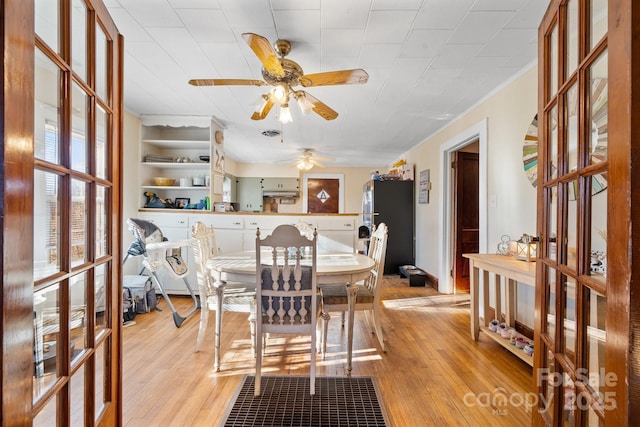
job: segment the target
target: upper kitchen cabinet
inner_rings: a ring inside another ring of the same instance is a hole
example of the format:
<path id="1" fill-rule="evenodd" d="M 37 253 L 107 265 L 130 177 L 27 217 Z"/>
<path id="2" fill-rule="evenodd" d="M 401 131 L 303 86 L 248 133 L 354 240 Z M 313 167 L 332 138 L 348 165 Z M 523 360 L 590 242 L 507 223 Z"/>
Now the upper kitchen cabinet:
<path id="1" fill-rule="evenodd" d="M 280 178 L 276 177 L 274 178 L 263 178 L 262 183 L 262 189 L 265 191 L 271 191 L 276 192 L 280 191 L 291 192 L 299 192 L 299 178 Z"/>
<path id="2" fill-rule="evenodd" d="M 182 209 L 186 205 L 201 209 L 206 208 L 205 198 L 211 199 L 211 180 L 212 172 L 210 159 L 212 158 L 212 143 L 216 128 L 210 117 L 182 117 L 178 118 L 156 117 L 142 117 L 140 153 L 140 206 L 144 208 L 167 208 Z M 151 197 L 151 193 L 155 194 L 161 201 Z"/>
<path id="3" fill-rule="evenodd" d="M 257 212 L 262 212 L 263 208 L 262 179 L 255 177 L 237 177 L 237 203 L 238 201 L 240 211 Z"/>

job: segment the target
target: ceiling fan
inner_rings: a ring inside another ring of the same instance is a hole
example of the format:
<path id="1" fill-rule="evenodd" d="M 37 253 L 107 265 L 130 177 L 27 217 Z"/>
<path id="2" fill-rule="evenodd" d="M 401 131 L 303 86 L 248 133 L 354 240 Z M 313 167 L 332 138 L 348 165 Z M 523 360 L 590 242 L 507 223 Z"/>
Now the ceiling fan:
<path id="1" fill-rule="evenodd" d="M 337 117 L 338 113 L 304 90 L 294 89 L 298 85 L 305 87 L 350 84 L 365 84 L 368 80 L 368 73 L 362 69 L 355 69 L 306 74 L 296 62 L 285 58 L 291 50 L 291 45 L 289 41 L 280 39 L 275 42 L 273 47 L 265 37 L 252 33 L 242 33 L 243 37 L 263 65 L 262 74 L 264 80 L 242 79 L 189 79 L 189 84 L 196 86 L 216 86 L 243 85 L 262 86 L 269 85 L 274 86 L 271 90 L 261 96 L 261 100 L 251 118 L 255 120 L 261 120 L 265 118 L 275 104 L 280 104 L 279 120 L 283 123 L 292 121 L 289 103 L 291 96 L 296 100 L 304 114 L 313 111 L 326 120 L 332 120 Z"/>
<path id="2" fill-rule="evenodd" d="M 321 161 L 333 161 L 336 159 L 329 157 L 323 157 L 315 155 L 315 150 L 308 148 L 303 150 L 303 151 L 299 158 L 286 161 L 288 162 L 292 162 L 298 169 L 303 170 L 309 170 L 315 167 L 326 167 Z"/>

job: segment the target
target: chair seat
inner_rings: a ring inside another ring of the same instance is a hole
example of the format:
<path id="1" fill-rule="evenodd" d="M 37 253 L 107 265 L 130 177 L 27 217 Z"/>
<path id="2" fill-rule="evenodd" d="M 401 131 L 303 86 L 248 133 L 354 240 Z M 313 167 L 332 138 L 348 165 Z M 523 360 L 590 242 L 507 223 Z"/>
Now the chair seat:
<path id="1" fill-rule="evenodd" d="M 323 304 L 330 306 L 333 305 L 346 305 L 348 301 L 348 297 L 346 285 L 342 284 L 335 284 L 333 285 L 322 285 L 320 288 Z M 374 295 L 369 289 L 361 285 L 356 285 L 357 291 L 356 300 L 358 304 L 363 303 L 367 303 L 372 304 L 374 300 Z"/>
<path id="2" fill-rule="evenodd" d="M 233 312 L 250 313 L 253 311 L 255 304 L 255 290 L 247 289 L 233 289 L 229 290 L 225 289 L 223 300 L 223 310 Z M 206 300 L 208 306 L 213 308 L 217 306 L 217 295 L 208 295 Z"/>

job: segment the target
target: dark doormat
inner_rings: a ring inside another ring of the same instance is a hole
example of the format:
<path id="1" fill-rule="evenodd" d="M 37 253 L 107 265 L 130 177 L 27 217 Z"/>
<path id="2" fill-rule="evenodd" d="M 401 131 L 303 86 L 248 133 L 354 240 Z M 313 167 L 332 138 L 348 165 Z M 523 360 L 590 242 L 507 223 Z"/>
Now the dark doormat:
<path id="1" fill-rule="evenodd" d="M 371 377 L 316 377 L 316 388 L 314 397 L 309 394 L 309 376 L 262 376 L 261 396 L 254 396 L 254 385 L 255 377 L 246 375 L 242 380 L 233 404 L 228 411 L 221 426 L 299 426 L 303 427 L 322 426 L 387 426 L 386 416 L 375 380 Z"/>

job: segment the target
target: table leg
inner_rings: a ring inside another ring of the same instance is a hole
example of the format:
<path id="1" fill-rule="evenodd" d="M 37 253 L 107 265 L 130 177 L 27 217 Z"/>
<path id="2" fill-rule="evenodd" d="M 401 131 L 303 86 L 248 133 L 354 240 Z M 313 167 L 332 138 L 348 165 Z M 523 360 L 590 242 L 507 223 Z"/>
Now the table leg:
<path id="1" fill-rule="evenodd" d="M 224 290 L 226 282 L 219 280 L 215 284 L 215 289 L 217 301 L 216 314 L 215 336 L 214 367 L 214 372 L 219 372 L 220 368 L 220 346 L 221 334 L 222 322 L 223 306 Z"/>
<path id="2" fill-rule="evenodd" d="M 516 296 L 515 287 L 517 286 L 517 282 L 512 279 L 507 279 L 507 282 L 505 286 L 505 322 L 511 327 L 515 327 L 515 294 Z"/>
<path id="3" fill-rule="evenodd" d="M 479 303 L 478 299 L 479 285 L 479 271 L 474 265 L 473 259 L 469 259 L 470 277 L 470 316 L 471 336 L 474 341 L 477 341 L 479 336 Z"/>
<path id="4" fill-rule="evenodd" d="M 482 276 L 483 277 L 482 284 L 482 290 L 483 300 L 482 304 L 483 308 L 483 317 L 482 326 L 487 327 L 490 321 L 488 318 L 489 314 L 490 307 L 489 294 L 490 283 L 489 278 L 489 271 L 483 269 Z"/>
<path id="5" fill-rule="evenodd" d="M 353 337 L 354 319 L 355 307 L 357 292 L 357 284 L 350 283 L 346 285 L 347 290 L 348 302 L 348 313 L 349 317 L 348 322 L 348 339 L 347 370 L 349 375 L 350 375 L 352 368 Z"/>
<path id="6" fill-rule="evenodd" d="M 501 290 L 501 276 L 497 274 L 494 274 L 494 278 L 495 300 L 495 319 L 501 322 L 502 317 L 502 313 Z"/>

